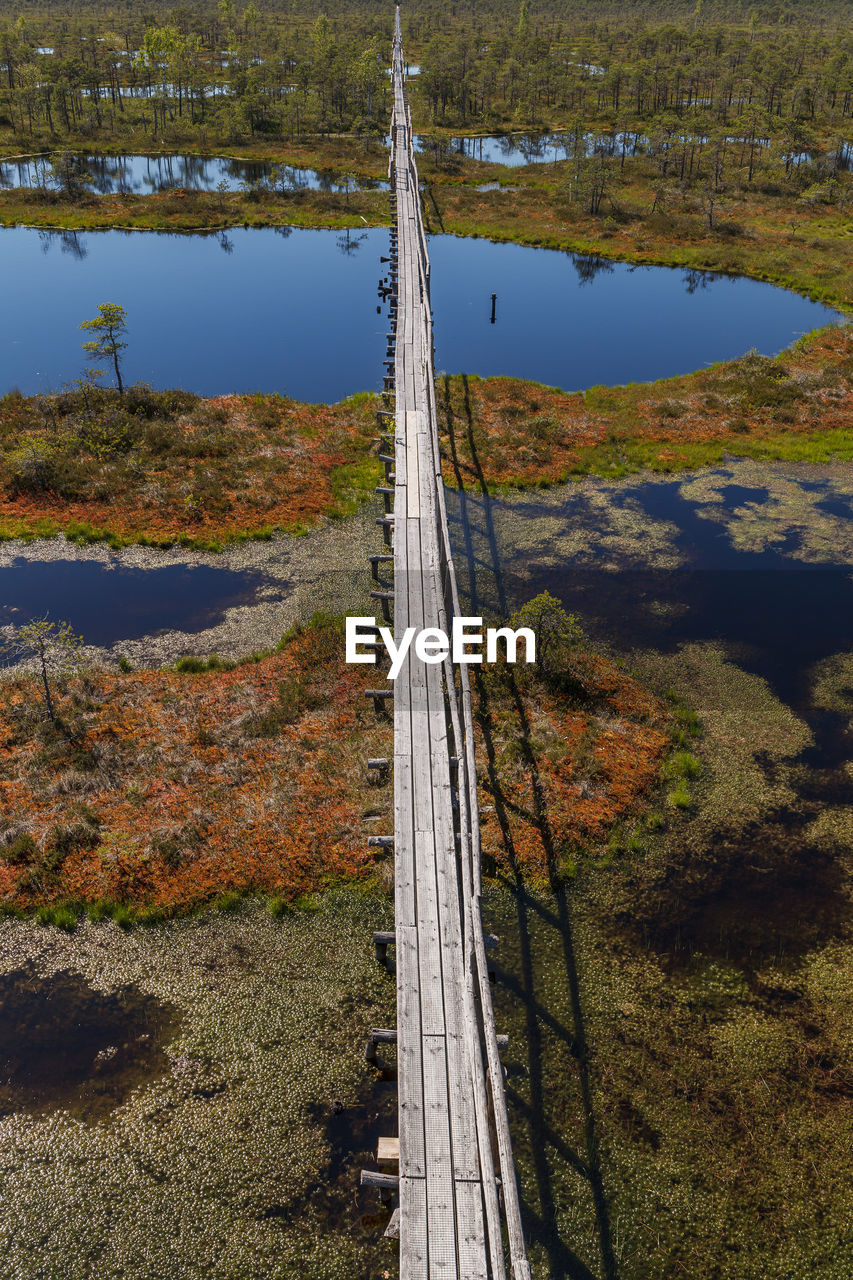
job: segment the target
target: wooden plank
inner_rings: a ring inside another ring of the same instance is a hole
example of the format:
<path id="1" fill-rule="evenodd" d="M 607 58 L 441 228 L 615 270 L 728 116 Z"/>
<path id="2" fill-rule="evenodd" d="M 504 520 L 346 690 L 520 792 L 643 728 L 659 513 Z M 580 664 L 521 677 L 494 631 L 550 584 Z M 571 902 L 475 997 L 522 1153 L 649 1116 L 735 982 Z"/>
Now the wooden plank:
<path id="1" fill-rule="evenodd" d="M 429 1280 L 427 1234 L 426 1184 L 424 1179 L 401 1176 L 399 1185 L 400 1209 L 400 1270 L 401 1280 Z"/>
<path id="2" fill-rule="evenodd" d="M 443 1036 L 445 1031 L 444 992 L 438 914 L 438 900 L 435 876 L 434 835 L 432 831 L 424 832 L 416 830 L 416 846 L 418 857 L 416 872 L 416 899 L 421 1007 L 421 1027 L 423 1036 Z"/>
<path id="3" fill-rule="evenodd" d="M 378 1137 L 376 1163 L 395 1163 L 399 1162 L 400 1152 L 400 1142 L 399 1137 Z"/>
<path id="4" fill-rule="evenodd" d="M 396 949 L 397 977 L 398 1044 L 397 1049 L 400 1175 L 408 1177 L 423 1177 L 426 1171 L 425 1118 L 423 1091 L 422 1040 L 420 1026 L 420 1000 L 418 974 L 417 933 L 412 926 L 398 927 Z"/>
<path id="5" fill-rule="evenodd" d="M 429 1153 L 426 1181 L 430 1280 L 455 1280 L 458 1275 L 457 1265 L 454 1186 L 452 1171 L 445 1047 L 443 1037 L 425 1037 L 423 1063 L 426 1149 Z"/>
<path id="6" fill-rule="evenodd" d="M 410 497 L 407 512 L 409 518 L 419 518 L 420 514 L 419 462 L 417 449 L 407 448 L 406 455 L 406 482 Z M 418 417 L 417 413 L 406 412 L 407 426 L 407 440 L 411 429 L 409 419 Z"/>
<path id="7" fill-rule="evenodd" d="M 489 1280 L 490 1274 L 488 1261 L 481 1186 L 476 1182 L 457 1181 L 455 1188 L 458 1254 L 460 1275 L 466 1280 Z"/>
<path id="8" fill-rule="evenodd" d="M 460 899 L 459 869 L 455 842 L 441 672 L 436 666 L 431 669 L 429 678 L 433 686 L 431 701 L 433 720 L 438 719 L 440 735 L 432 723 L 433 749 L 433 791 L 437 860 L 436 869 L 439 923 L 442 953 L 442 971 L 448 1077 L 450 1081 L 451 1128 L 454 1171 L 457 1178 L 474 1179 L 479 1177 L 480 1164 L 475 1115 L 471 1056 L 468 1045 L 471 1029 L 465 1017 L 464 924 Z"/>

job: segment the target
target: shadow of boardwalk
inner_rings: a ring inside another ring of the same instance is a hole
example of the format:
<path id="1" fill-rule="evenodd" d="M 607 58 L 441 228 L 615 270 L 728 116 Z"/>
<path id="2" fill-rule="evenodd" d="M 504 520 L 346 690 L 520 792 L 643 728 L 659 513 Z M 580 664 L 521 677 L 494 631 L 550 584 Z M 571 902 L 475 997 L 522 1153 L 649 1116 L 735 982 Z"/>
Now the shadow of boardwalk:
<path id="1" fill-rule="evenodd" d="M 506 882 L 513 899 L 517 932 L 515 973 L 504 971 L 500 977 L 523 1010 L 527 1098 L 508 1081 L 508 1098 L 516 1116 L 530 1132 L 529 1157 L 535 1181 L 537 1203 L 524 1202 L 525 1226 L 529 1241 L 546 1255 L 552 1280 L 595 1280 L 594 1273 L 559 1235 L 556 1226 L 559 1209 L 553 1169 L 555 1156 L 585 1182 L 591 1196 L 603 1280 L 618 1280 L 609 1213 L 600 1164 L 570 898 L 556 874 L 556 853 L 527 714 L 511 667 L 506 672 L 521 760 L 530 783 L 531 806 L 523 815 L 539 835 L 550 872 L 551 901 L 543 901 L 527 890 L 519 869 L 509 815 L 518 807 L 503 794 L 496 762 L 495 731 L 488 685 L 474 667 L 477 693 L 477 718 L 487 757 L 487 781 L 511 870 Z M 494 612 L 503 622 L 509 610 L 487 486 L 478 458 L 467 380 L 463 375 L 463 419 L 459 423 L 453 410 L 449 377 L 437 396 L 458 489 L 447 505 L 456 512 L 457 568 L 461 587 L 474 614 Z M 562 1102 L 550 1095 L 546 1054 L 553 1044 L 561 1047 L 574 1078 L 565 1084 L 578 1097 L 582 1118 L 582 1152 L 575 1150 L 550 1121 Z M 550 1009 L 536 957 L 535 935 L 544 931 L 558 941 L 570 1026 Z M 470 464 L 460 458 L 457 432 L 464 431 Z"/>

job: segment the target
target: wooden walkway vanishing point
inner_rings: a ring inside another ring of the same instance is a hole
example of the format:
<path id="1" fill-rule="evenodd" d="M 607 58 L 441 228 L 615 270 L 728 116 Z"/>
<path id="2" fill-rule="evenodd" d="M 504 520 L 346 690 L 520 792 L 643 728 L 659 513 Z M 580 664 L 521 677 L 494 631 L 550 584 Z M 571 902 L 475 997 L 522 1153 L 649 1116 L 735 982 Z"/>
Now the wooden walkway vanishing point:
<path id="1" fill-rule="evenodd" d="M 399 1178 L 363 1173 L 363 1183 L 399 1188 L 400 1278 L 415 1280 L 528 1280 L 530 1274 L 523 1238 L 480 908 L 480 845 L 470 693 L 465 666 L 421 663 L 412 649 L 392 687 L 367 691 L 379 707 L 393 693 L 395 934 L 375 936 L 378 956 L 393 942 L 396 974 L 399 1137 Z M 393 512 L 379 521 L 393 550 L 393 622 L 398 640 L 406 627 L 440 627 L 446 634 L 460 607 L 450 546 L 440 465 L 435 401 L 429 261 L 405 94 L 399 7 L 394 45 L 390 177 L 394 213 L 390 283 L 391 329 L 385 399 L 389 407 L 383 414 L 386 473 L 391 478 L 391 428 L 393 424 Z M 374 1056 L 376 1042 L 395 1039 L 393 1032 L 377 1031 L 368 1043 L 368 1056 Z M 391 590 L 375 591 L 390 616 Z M 372 843 L 390 845 L 388 837 L 374 837 Z M 376 578 L 382 557 L 372 558 Z M 382 1149 L 396 1155 L 393 1140 Z"/>

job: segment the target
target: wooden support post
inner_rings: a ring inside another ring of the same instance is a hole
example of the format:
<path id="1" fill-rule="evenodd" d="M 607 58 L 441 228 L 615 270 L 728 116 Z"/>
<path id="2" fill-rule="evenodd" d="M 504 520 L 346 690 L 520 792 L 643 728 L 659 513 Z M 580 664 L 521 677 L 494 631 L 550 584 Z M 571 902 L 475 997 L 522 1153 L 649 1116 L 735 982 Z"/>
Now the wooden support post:
<path id="1" fill-rule="evenodd" d="M 389 945 L 394 945 L 396 940 L 394 932 L 386 932 L 378 931 L 373 934 L 376 962 L 382 966 L 386 966 L 387 956 L 387 949 Z"/>
<path id="2" fill-rule="evenodd" d="M 391 610 L 391 604 L 394 599 L 394 591 L 370 591 L 370 598 L 377 599 L 381 602 L 384 620 L 389 623 L 392 621 Z"/>
<path id="3" fill-rule="evenodd" d="M 394 850 L 394 836 L 370 836 L 368 839 L 368 847 L 375 847 Z"/>
<path id="4" fill-rule="evenodd" d="M 360 1185 L 378 1188 L 383 1203 L 387 1203 L 398 1189 L 399 1179 L 397 1175 L 393 1175 L 375 1172 L 368 1170 L 361 1170 Z"/>
<path id="5" fill-rule="evenodd" d="M 382 527 L 384 541 L 387 546 L 391 547 L 391 535 L 394 525 L 394 518 L 393 514 L 386 514 L 385 516 L 376 518 L 376 524 Z"/>
<path id="6" fill-rule="evenodd" d="M 365 1061 L 375 1064 L 377 1060 L 377 1045 L 382 1044 L 391 1044 L 396 1045 L 397 1041 L 397 1031 L 393 1030 L 378 1028 L 373 1028 L 368 1037 L 365 1050 Z"/>
<path id="7" fill-rule="evenodd" d="M 374 580 L 378 582 L 378 567 L 380 563 L 389 562 L 393 562 L 393 555 L 381 554 L 374 554 L 369 557 L 369 561 L 371 566 L 371 573 Z"/>
<path id="8" fill-rule="evenodd" d="M 365 698 L 372 698 L 374 703 L 374 709 L 378 715 L 384 715 L 384 702 L 387 700 L 392 700 L 394 695 L 392 690 L 368 689 L 364 691 Z"/>
<path id="9" fill-rule="evenodd" d="M 379 772 L 387 772 L 390 768 L 390 761 L 388 757 L 376 757 L 374 758 L 368 758 L 367 765 L 368 768 Z"/>

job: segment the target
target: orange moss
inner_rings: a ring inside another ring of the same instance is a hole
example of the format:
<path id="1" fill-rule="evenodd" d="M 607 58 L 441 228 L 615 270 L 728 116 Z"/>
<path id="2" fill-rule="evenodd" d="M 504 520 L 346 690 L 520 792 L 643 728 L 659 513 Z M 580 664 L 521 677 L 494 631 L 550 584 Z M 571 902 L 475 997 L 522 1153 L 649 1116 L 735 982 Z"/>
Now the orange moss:
<path id="1" fill-rule="evenodd" d="M 670 741 L 671 717 L 665 704 L 603 656 L 582 652 L 574 660 L 574 676 L 586 693 L 578 706 L 567 706 L 565 698 L 513 672 L 483 673 L 477 680 L 479 716 L 484 738 L 478 756 L 484 848 L 503 869 L 540 881 L 570 865 L 578 852 L 604 844 L 616 824 L 641 815 L 660 777 L 660 768 Z"/>
<path id="2" fill-rule="evenodd" d="M 722 441 L 735 452 L 748 450 L 751 441 L 853 429 L 853 328 L 824 329 L 781 355 L 778 361 L 734 361 L 692 374 L 655 383 L 605 388 L 574 394 L 512 378 L 446 377 L 438 386 L 439 413 L 447 436 L 443 474 L 449 484 L 532 485 L 558 481 L 574 474 L 627 462 L 628 451 L 648 465 L 666 468 L 690 461 L 693 447 Z"/>
<path id="3" fill-rule="evenodd" d="M 163 671 L 92 675 L 70 681 L 60 702 L 65 731 L 53 732 L 33 712 L 36 691 L 29 678 L 7 683 L 0 719 L 0 808 L 8 839 L 24 826 L 36 841 L 36 855 L 22 864 L 0 860 L 0 900 L 31 906 L 64 900 L 104 900 L 182 910 L 225 891 L 252 889 L 294 897 L 341 878 L 366 875 L 374 862 L 361 817 L 366 795 L 365 758 L 373 747 L 387 752 L 389 728 L 376 729 L 363 697 L 363 676 L 341 661 L 342 636 L 329 625 L 298 633 L 279 654 L 230 671 L 189 675 Z M 55 865 L 56 829 L 76 831 L 77 846 Z M 381 807 L 387 805 L 387 792 L 378 793 Z"/>
<path id="4" fill-rule="evenodd" d="M 105 530 L 122 540 L 219 542 L 266 529 L 300 530 L 329 515 L 344 514 L 369 483 L 358 483 L 376 433 L 374 400 L 367 395 L 333 405 L 308 405 L 281 397 L 230 395 L 199 401 L 158 418 L 159 435 L 140 414 L 128 417 L 118 434 L 109 415 L 122 411 L 122 404 L 108 399 L 95 411 L 104 413 L 105 431 L 93 440 L 91 428 L 80 411 L 79 397 L 56 397 L 50 412 L 44 412 L 45 403 L 11 396 L 0 402 L 0 528 L 10 533 L 38 532 L 45 522 L 73 531 L 75 526 Z M 19 450 L 32 446 L 48 450 L 53 474 L 37 485 L 20 479 Z M 344 467 L 355 470 L 355 486 L 349 485 Z M 370 476 L 374 484 L 381 473 L 377 462 Z M 131 448 L 135 465 L 126 465 Z"/>
<path id="5" fill-rule="evenodd" d="M 58 695 L 60 727 L 45 722 L 32 677 L 9 678 L 0 688 L 0 902 L 29 909 L 65 901 L 117 903 L 180 912 L 229 891 L 261 891 L 291 899 L 344 878 L 363 878 L 375 865 L 367 834 L 391 830 L 391 785 L 371 786 L 364 763 L 368 755 L 391 755 L 391 721 L 378 721 L 363 696 L 364 674 L 343 662 L 343 636 L 335 622 L 319 622 L 294 634 L 277 654 L 231 670 L 182 675 L 173 671 L 86 674 L 69 680 Z M 581 652 L 574 671 L 586 692 L 577 706 L 525 674 L 519 683 L 522 717 L 505 672 L 498 668 L 478 680 L 483 847 L 500 865 L 540 879 L 575 850 L 605 841 L 614 824 L 641 811 L 655 785 L 668 740 L 669 716 L 662 703 L 603 657 Z M 376 824 L 364 821 L 367 804 Z"/>

